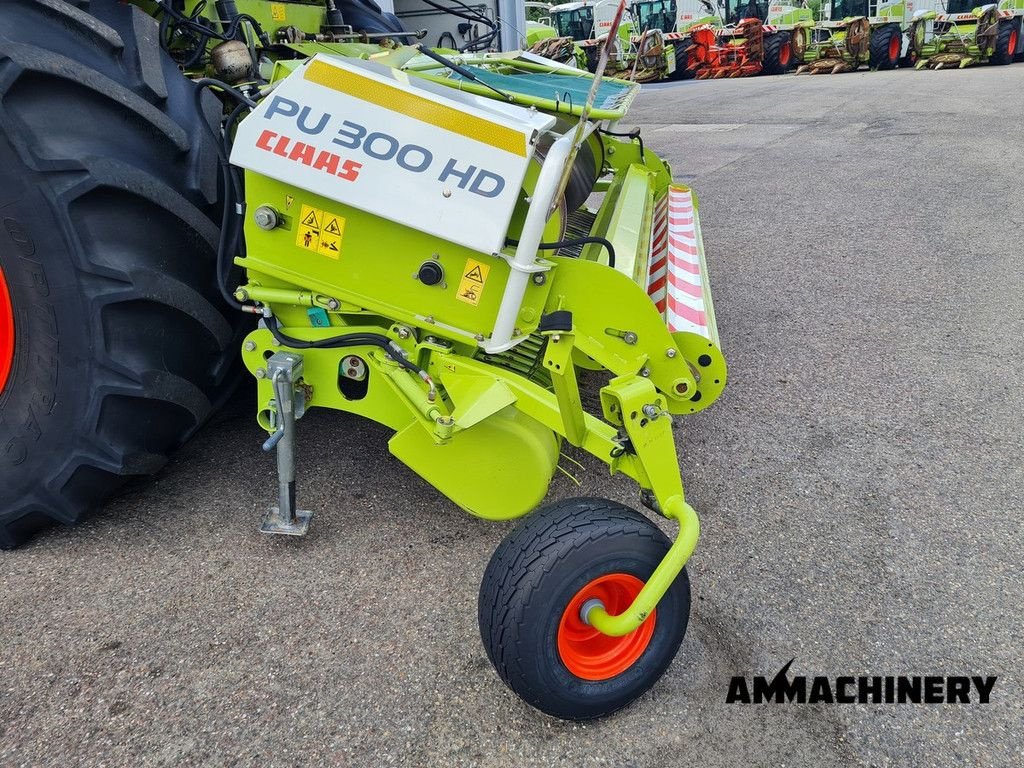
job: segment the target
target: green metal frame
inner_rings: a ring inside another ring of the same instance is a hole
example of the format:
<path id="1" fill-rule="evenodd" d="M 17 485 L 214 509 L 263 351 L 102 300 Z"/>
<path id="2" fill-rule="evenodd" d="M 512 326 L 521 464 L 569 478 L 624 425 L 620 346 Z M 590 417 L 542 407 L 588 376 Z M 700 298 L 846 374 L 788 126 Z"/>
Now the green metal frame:
<path id="1" fill-rule="evenodd" d="M 937 11 L 930 10 L 916 17 L 909 31 L 912 46 L 917 54 L 915 69 L 923 69 L 932 66 L 934 58 L 945 56 L 956 61 L 956 68 L 962 68 L 976 64 L 989 63 L 995 53 L 995 49 L 983 49 L 975 42 L 979 22 L 987 4 L 979 1 L 979 5 L 971 9 L 969 15 L 974 18 L 962 18 L 965 14 L 955 14 L 946 19 L 947 27 L 943 32 L 926 35 L 926 24 L 936 20 L 939 15 Z M 998 5 L 998 10 L 1014 14 L 1006 21 L 1017 24 L 1019 35 L 1024 35 L 1022 24 L 1024 20 L 1024 0 L 1002 0 Z"/>
<path id="2" fill-rule="evenodd" d="M 515 252 L 509 247 L 499 254 L 480 253 L 251 171 L 245 180 L 248 211 L 267 205 L 277 212 L 277 225 L 268 231 L 246 216 L 246 255 L 235 259 L 246 275 L 236 298 L 265 308 L 288 336 L 307 342 L 365 332 L 386 336 L 394 345 L 389 353 L 374 345 L 300 349 L 304 408 L 328 408 L 367 417 L 394 431 L 390 451 L 466 511 L 492 520 L 526 515 L 544 498 L 565 442 L 587 452 L 616 472 L 634 479 L 651 506 L 680 525 L 675 542 L 627 611 L 615 617 L 595 609 L 588 618 L 601 633 L 626 635 L 642 624 L 683 568 L 699 537 L 698 516 L 685 500 L 670 416 L 707 408 L 724 388 L 727 369 L 715 342 L 692 334 L 670 333 L 646 291 L 652 216 L 672 181 L 669 167 L 635 142 L 593 133 L 604 200 L 593 216 L 592 232 L 613 241 L 619 259 L 612 270 L 600 246 L 587 245 L 576 259 L 542 251 L 537 276 L 527 284 L 514 335 L 527 339 L 508 352 L 488 354 L 481 349 L 493 327 Z M 358 43 L 305 43 L 286 46 L 297 58 L 324 51 L 402 67 L 415 76 L 493 98 L 492 89 L 459 79 L 405 47 L 386 48 Z M 579 78 L 584 93 L 593 77 L 500 56 L 459 57 L 460 62 L 504 75 L 523 75 L 524 88 L 510 90 L 512 102 L 563 115 L 579 115 L 584 105 L 536 95 L 537 81 Z M 277 404 L 266 361 L 281 348 L 270 329 L 261 325 L 244 339 L 242 361 L 258 382 L 257 421 L 268 433 L 276 430 Z M 272 37 L 285 24 L 316 32 L 325 20 L 323 4 L 237 0 L 238 10 L 254 16 Z M 305 248 L 298 241 L 300 211 L 307 205 L 346 219 L 337 258 Z M 638 91 L 637 84 L 609 80 L 608 100 L 589 113 L 594 121 L 621 119 Z M 471 259 L 490 267 L 477 304 L 458 300 L 456 288 Z M 581 390 L 578 369 L 605 371 L 598 413 Z M 450 279 L 432 287 L 412 278 L 425 258 L 439 263 Z M 537 174 L 531 169 L 508 235 L 517 236 Z M 540 330 L 541 317 L 559 311 L 571 312 L 571 328 Z M 273 79 L 283 78 L 299 64 L 286 56 L 275 61 Z M 394 359 L 397 350 L 428 374 L 429 382 L 411 373 Z M 549 219 L 545 237 L 561 232 L 562 211 Z M 353 374 L 352 357 L 365 367 L 364 377 Z M 216 10 L 211 2 L 202 13 L 212 20 Z M 152 12 L 151 0 L 138 0 Z"/>
<path id="3" fill-rule="evenodd" d="M 712 353 L 716 362 L 704 375 L 724 383 L 726 369 L 713 342 L 686 334 L 670 334 L 643 287 L 633 278 L 647 269 L 650 223 L 655 198 L 666 192 L 671 179 L 668 168 L 648 149 L 641 155 L 638 144 L 604 136 L 606 200 L 594 224 L 611 232 L 623 261 L 614 270 L 599 262 L 600 252 L 588 250 L 578 258 L 549 256 L 544 280 L 530 282 L 516 333 L 535 337 L 533 364 L 517 367 L 480 351 L 479 345 L 495 315 L 509 269 L 506 260 L 481 254 L 250 172 L 246 180 L 249 208 L 268 204 L 281 211 L 281 227 L 268 232 L 246 222 L 247 257 L 236 259 L 248 277 L 238 296 L 270 307 L 288 335 L 307 341 L 368 329 L 386 335 L 431 376 L 438 394 L 375 347 L 303 350 L 307 408 L 324 407 L 363 415 L 396 431 L 389 445 L 392 452 L 466 511 L 493 520 L 525 515 L 544 497 L 563 442 L 575 445 L 636 482 L 662 514 L 680 524 L 675 543 L 629 609 L 615 618 L 595 610 L 590 621 L 602 632 L 618 636 L 636 630 L 670 586 L 695 548 L 700 529 L 696 514 L 685 501 L 670 416 L 699 410 L 690 397 L 703 390 L 702 408 L 722 389 L 695 377 L 697 354 Z M 411 279 L 425 254 L 441 263 L 447 274 L 459 275 L 468 258 L 486 260 L 491 269 L 478 306 L 453 300 L 453 292 Z M 296 216 L 302 205 L 311 205 L 347 219 L 340 259 L 326 258 L 295 245 Z M 268 356 L 279 349 L 269 330 L 261 328 L 247 336 L 243 360 L 258 381 L 259 422 L 268 431 L 274 428 L 273 387 L 262 371 Z M 601 414 L 587 412 L 577 378 L 577 361 L 582 358 L 611 377 L 600 391 Z M 339 366 L 348 355 L 361 358 L 369 371 L 366 394 L 348 398 L 339 385 Z M 541 315 L 560 309 L 572 312 L 572 330 L 538 332 Z M 493 456 L 480 473 L 481 455 Z"/>

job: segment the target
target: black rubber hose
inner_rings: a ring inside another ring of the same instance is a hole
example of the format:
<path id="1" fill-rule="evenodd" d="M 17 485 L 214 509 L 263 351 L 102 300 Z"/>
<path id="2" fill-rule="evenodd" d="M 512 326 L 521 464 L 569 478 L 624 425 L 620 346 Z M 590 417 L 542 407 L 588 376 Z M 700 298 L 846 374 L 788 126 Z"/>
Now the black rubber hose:
<path id="1" fill-rule="evenodd" d="M 491 31 L 481 37 L 469 40 L 463 47 L 454 46 L 461 52 L 473 52 L 489 45 L 498 33 L 498 27 L 496 23 L 459 0 L 453 0 L 466 11 L 461 11 L 454 7 L 442 5 L 431 0 L 422 0 L 425 4 L 447 14 L 470 21 L 476 22 L 488 27 Z"/>
<path id="2" fill-rule="evenodd" d="M 608 266 L 615 268 L 616 259 L 614 247 L 607 239 L 594 236 L 585 237 L 569 239 L 548 243 L 542 242 L 538 244 L 538 249 L 549 250 L 556 250 L 560 248 L 588 244 L 600 244 L 608 251 Z M 512 246 L 518 246 L 519 241 L 514 239 L 508 238 L 505 243 Z"/>
<path id="3" fill-rule="evenodd" d="M 249 109 L 255 106 L 254 102 L 236 89 L 216 79 L 205 78 L 198 81 L 194 96 L 199 114 L 203 115 L 202 100 L 202 91 L 212 86 L 222 88 L 240 102 L 227 119 L 219 136 L 212 126 L 203 121 L 204 126 L 214 139 L 220 162 L 223 191 L 222 214 L 216 259 L 216 278 L 219 290 L 225 302 L 234 309 L 244 311 L 244 307 L 232 294 L 227 285 L 228 261 L 236 250 L 241 231 L 240 220 L 242 215 L 235 209 L 243 195 L 242 184 L 230 163 L 230 131 L 244 109 Z"/>
<path id="4" fill-rule="evenodd" d="M 272 44 L 269 37 L 256 19 L 249 15 L 235 11 L 236 15 L 231 20 L 223 32 L 218 32 L 212 28 L 200 23 L 194 18 L 187 16 L 161 0 L 158 3 L 158 8 L 175 19 L 179 26 L 183 26 L 202 35 L 225 41 L 237 39 L 239 26 L 243 23 L 249 24 L 265 48 Z"/>
<path id="5" fill-rule="evenodd" d="M 244 311 L 243 306 L 231 293 L 227 285 L 227 272 L 226 263 L 231 251 L 230 244 L 238 240 L 230 236 L 230 230 L 234 229 L 231 218 L 234 205 L 233 196 L 231 192 L 230 166 L 221 159 L 221 171 L 224 194 L 223 209 L 216 258 L 216 279 L 222 298 L 228 305 L 237 310 Z"/>
<path id="6" fill-rule="evenodd" d="M 361 332 L 311 341 L 301 340 L 284 334 L 280 329 L 280 324 L 275 315 L 263 316 L 268 329 L 280 345 L 296 349 L 334 349 L 370 345 L 379 347 L 389 354 L 392 359 L 402 367 L 416 374 L 421 378 L 426 378 L 426 372 L 404 357 L 403 351 L 399 346 L 382 334 L 366 332 Z"/>

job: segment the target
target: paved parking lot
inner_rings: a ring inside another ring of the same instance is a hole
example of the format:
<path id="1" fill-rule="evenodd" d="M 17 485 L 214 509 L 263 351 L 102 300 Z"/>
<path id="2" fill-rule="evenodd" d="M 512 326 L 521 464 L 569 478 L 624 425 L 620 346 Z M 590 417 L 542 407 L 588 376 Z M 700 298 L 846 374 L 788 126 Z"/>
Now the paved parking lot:
<path id="1" fill-rule="evenodd" d="M 310 537 L 297 541 L 262 538 L 256 526 L 275 489 L 272 458 L 263 454 L 248 400 L 233 405 L 152 482 L 132 487 L 79 529 L 52 531 L 0 559 L 0 765 L 354 765 L 465 766 L 1008 765 L 1023 763 L 1021 501 L 1024 497 L 1024 268 L 1022 170 L 1024 65 L 937 73 L 905 71 L 688 83 L 648 87 L 631 115 L 650 147 L 670 158 L 677 176 L 697 188 L 718 317 L 732 382 L 722 401 L 679 428 L 684 480 L 703 521 L 703 538 L 690 567 L 695 599 L 690 631 L 672 668 L 652 692 L 616 717 L 583 726 L 554 721 L 529 709 L 500 684 L 479 644 L 475 608 L 479 576 L 506 527 L 468 519 L 387 454 L 385 430 L 344 415 L 315 412 L 301 422 L 300 501 L 318 512 Z M 731 675 L 772 674 L 793 657 L 795 674 L 998 674 L 990 705 L 725 705 Z M 583 490 L 633 504 L 632 489 L 589 463 Z M 554 494 L 577 492 L 563 479 Z"/>

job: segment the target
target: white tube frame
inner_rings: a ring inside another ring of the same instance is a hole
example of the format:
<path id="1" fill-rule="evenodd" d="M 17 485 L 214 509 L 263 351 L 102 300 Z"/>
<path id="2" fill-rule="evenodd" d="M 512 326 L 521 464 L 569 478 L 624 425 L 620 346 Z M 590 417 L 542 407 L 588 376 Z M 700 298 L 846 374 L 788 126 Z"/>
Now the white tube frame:
<path id="1" fill-rule="evenodd" d="M 480 345 L 485 352 L 492 354 L 503 352 L 515 346 L 526 337 L 515 337 L 516 324 L 528 284 L 533 274 L 550 270 L 550 265 L 537 263 L 538 250 L 566 163 L 572 155 L 573 143 L 576 125 L 557 139 L 546 152 L 541 170 L 533 193 L 515 254 L 509 262 L 511 268 L 491 336 Z M 597 127 L 597 123 L 590 122 L 584 131 L 581 142 L 587 138 Z"/>

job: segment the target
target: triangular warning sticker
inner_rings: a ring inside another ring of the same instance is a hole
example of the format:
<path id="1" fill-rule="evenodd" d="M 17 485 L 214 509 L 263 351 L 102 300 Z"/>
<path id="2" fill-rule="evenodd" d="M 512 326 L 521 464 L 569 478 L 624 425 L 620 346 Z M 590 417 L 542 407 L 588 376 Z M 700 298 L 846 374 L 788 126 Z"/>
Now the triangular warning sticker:
<path id="1" fill-rule="evenodd" d="M 315 229 L 319 229 L 319 223 L 317 219 L 315 210 L 309 210 L 308 214 L 302 219 L 302 223 L 305 225 Z"/>
<path id="2" fill-rule="evenodd" d="M 466 278 L 475 282 L 482 283 L 483 281 L 483 276 L 481 271 L 480 266 L 476 266 L 464 275 Z"/>
<path id="3" fill-rule="evenodd" d="M 333 217 L 324 229 L 325 232 L 331 234 L 340 235 L 341 233 L 339 226 L 337 217 Z"/>

